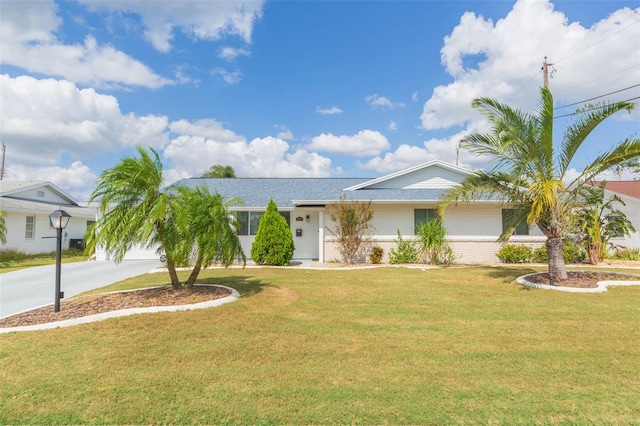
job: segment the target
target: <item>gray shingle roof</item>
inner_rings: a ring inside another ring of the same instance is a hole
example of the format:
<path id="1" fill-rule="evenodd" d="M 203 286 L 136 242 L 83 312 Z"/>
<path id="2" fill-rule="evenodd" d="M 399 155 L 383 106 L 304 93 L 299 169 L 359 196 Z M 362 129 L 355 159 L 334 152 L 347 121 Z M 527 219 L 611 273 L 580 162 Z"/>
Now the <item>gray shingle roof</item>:
<path id="1" fill-rule="evenodd" d="M 372 180 L 368 178 L 229 178 L 223 179 L 191 178 L 179 181 L 174 186 L 180 185 L 190 187 L 206 185 L 212 193 L 216 191 L 225 198 L 237 197 L 243 200 L 245 208 L 260 207 L 265 207 L 272 197 L 279 208 L 291 208 L 297 205 L 322 205 L 326 202 L 338 201 L 344 192 L 348 199 L 352 199 L 364 201 L 437 201 L 443 192 L 443 189 L 363 189 L 352 191 L 344 191 L 344 189 Z"/>

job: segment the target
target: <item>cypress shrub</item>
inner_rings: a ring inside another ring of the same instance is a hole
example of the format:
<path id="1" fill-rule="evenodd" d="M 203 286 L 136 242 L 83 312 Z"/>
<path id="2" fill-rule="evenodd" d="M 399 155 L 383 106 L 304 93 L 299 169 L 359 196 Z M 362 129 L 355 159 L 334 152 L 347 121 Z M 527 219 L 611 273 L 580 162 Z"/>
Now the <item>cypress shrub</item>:
<path id="1" fill-rule="evenodd" d="M 265 213 L 260 219 L 256 235 L 250 251 L 253 261 L 259 264 L 280 266 L 284 266 L 288 265 L 292 258 L 295 249 L 292 232 L 285 218 L 279 213 L 275 202 L 271 199 L 268 205 Z"/>

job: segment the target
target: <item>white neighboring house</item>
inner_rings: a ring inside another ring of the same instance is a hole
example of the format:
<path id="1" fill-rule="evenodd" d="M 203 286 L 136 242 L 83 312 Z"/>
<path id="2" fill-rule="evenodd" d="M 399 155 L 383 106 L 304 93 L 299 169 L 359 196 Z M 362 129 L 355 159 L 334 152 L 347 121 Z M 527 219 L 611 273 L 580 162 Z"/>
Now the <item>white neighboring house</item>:
<path id="1" fill-rule="evenodd" d="M 630 235 L 611 239 L 610 242 L 615 246 L 640 249 L 640 179 L 633 181 L 607 181 L 605 188 L 605 202 L 614 194 L 623 200 L 625 206 L 616 203 L 612 206 L 622 211 L 635 228 L 635 232 Z M 599 186 L 600 182 L 597 182 L 595 186 Z"/>
<path id="2" fill-rule="evenodd" d="M 41 181 L 0 181 L 0 210 L 5 212 L 5 223 L 7 231 L 7 243 L 0 247 L 16 249 L 28 253 L 40 253 L 56 251 L 56 230 L 51 227 L 49 216 L 55 210 L 62 209 L 72 216 L 63 232 L 62 248 L 68 250 L 69 246 L 83 248 L 85 234 L 89 225 L 96 220 L 96 213 L 95 209 L 82 206 L 71 196 L 51 182 Z"/>

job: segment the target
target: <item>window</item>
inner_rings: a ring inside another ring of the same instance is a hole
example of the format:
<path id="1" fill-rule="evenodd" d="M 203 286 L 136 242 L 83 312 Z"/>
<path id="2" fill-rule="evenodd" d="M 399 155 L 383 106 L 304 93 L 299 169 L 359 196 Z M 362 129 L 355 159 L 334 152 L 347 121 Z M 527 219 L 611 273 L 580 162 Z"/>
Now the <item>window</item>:
<path id="1" fill-rule="evenodd" d="M 258 212 L 252 212 L 242 211 L 237 213 L 239 217 L 241 225 L 237 235 L 256 235 L 258 229 L 260 218 L 264 215 L 264 211 Z M 286 211 L 287 212 L 279 212 L 286 220 L 288 225 L 290 226 L 290 212 Z"/>
<path id="2" fill-rule="evenodd" d="M 35 216 L 26 216 L 25 238 L 25 239 L 32 240 L 35 238 Z"/>
<path id="3" fill-rule="evenodd" d="M 502 209 L 502 227 L 503 233 L 507 227 L 507 222 L 511 220 L 518 211 L 519 210 L 513 209 Z M 529 235 L 529 227 L 525 221 L 521 221 L 517 226 L 512 235 Z"/>
<path id="4" fill-rule="evenodd" d="M 437 217 L 435 209 L 414 209 L 414 234 L 418 234 L 419 227 L 422 223 L 437 219 Z"/>
<path id="5" fill-rule="evenodd" d="M 88 220 L 86 222 L 86 230 L 88 231 L 92 227 L 95 222 L 96 221 Z"/>
<path id="6" fill-rule="evenodd" d="M 37 191 L 37 196 L 40 198 L 45 198 L 45 192 L 40 190 Z"/>
<path id="7" fill-rule="evenodd" d="M 249 234 L 252 235 L 256 235 L 257 232 L 260 219 L 263 216 L 264 212 L 249 212 Z"/>

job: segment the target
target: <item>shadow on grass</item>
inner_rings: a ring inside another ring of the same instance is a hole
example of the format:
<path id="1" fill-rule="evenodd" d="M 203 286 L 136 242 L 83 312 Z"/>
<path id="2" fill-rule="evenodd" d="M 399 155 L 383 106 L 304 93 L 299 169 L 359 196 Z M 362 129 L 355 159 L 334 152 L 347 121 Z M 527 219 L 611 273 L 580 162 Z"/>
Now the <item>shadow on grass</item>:
<path id="1" fill-rule="evenodd" d="M 196 281 L 199 284 L 211 284 L 228 286 L 238 291 L 242 297 L 247 297 L 255 295 L 261 292 L 266 287 L 271 287 L 278 288 L 274 284 L 264 283 L 262 281 L 249 276 L 230 276 L 228 277 L 221 277 L 201 278 Z"/>
<path id="2" fill-rule="evenodd" d="M 516 278 L 520 276 L 539 272 L 541 271 L 534 269 L 530 267 L 518 266 L 501 266 L 499 267 L 484 267 L 478 268 L 483 271 L 490 277 L 499 280 L 504 283 L 515 283 Z"/>

